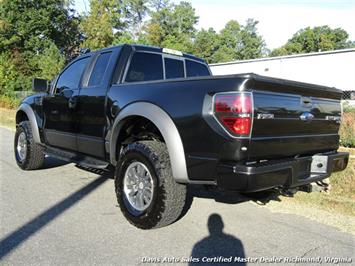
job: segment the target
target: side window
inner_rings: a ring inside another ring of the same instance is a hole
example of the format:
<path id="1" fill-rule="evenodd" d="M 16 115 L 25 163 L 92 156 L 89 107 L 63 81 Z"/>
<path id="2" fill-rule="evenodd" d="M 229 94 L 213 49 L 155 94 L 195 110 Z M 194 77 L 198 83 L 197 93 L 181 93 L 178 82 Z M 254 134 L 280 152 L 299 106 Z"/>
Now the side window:
<path id="1" fill-rule="evenodd" d="M 80 59 L 69 66 L 60 76 L 57 82 L 56 88 L 60 90 L 67 89 L 76 89 L 79 87 L 79 83 L 82 75 L 88 62 L 89 62 L 90 57 L 88 57 Z"/>
<path id="2" fill-rule="evenodd" d="M 184 77 L 184 62 L 181 60 L 177 60 L 169 58 L 164 58 L 165 70 L 166 79 L 179 78 Z"/>
<path id="3" fill-rule="evenodd" d="M 159 54 L 139 52 L 135 52 L 133 56 L 126 76 L 125 81 L 128 82 L 151 81 L 154 80 L 159 80 L 163 79 L 163 73 L 162 56 Z"/>
<path id="4" fill-rule="evenodd" d="M 188 60 L 186 60 L 186 67 L 187 77 L 206 76 L 210 76 L 210 72 L 208 70 L 207 66 L 203 64 L 194 61 Z"/>
<path id="5" fill-rule="evenodd" d="M 105 73 L 108 66 L 109 60 L 110 60 L 111 52 L 107 52 L 107 53 L 100 54 L 96 61 L 95 65 L 91 74 L 89 81 L 88 86 L 95 86 L 100 85 L 103 79 Z"/>

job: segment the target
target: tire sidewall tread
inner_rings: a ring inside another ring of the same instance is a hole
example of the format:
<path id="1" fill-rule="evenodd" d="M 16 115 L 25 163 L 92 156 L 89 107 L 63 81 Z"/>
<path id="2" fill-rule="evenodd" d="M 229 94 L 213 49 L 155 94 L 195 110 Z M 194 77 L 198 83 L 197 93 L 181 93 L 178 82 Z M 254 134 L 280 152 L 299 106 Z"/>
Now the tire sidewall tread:
<path id="1" fill-rule="evenodd" d="M 116 168 L 115 175 L 115 184 L 117 200 L 123 214 L 129 222 L 139 228 L 144 229 L 159 228 L 170 224 L 176 221 L 179 217 L 184 207 L 186 199 L 186 186 L 175 182 L 173 178 L 172 173 L 169 156 L 165 143 L 157 141 L 140 141 L 129 144 L 122 150 L 119 161 Z M 124 201 L 123 180 L 125 172 L 129 164 L 135 160 L 140 161 L 146 165 L 151 173 L 156 185 L 154 189 L 154 193 L 153 200 L 150 207 L 141 214 L 137 216 L 132 215 L 128 209 Z"/>
<path id="2" fill-rule="evenodd" d="M 23 121 L 21 122 L 20 122 L 16 129 L 14 144 L 15 159 L 17 164 L 21 169 L 26 170 L 33 170 L 38 169 L 42 167 L 44 162 L 44 148 L 38 144 L 34 142 L 31 126 L 29 121 Z M 19 134 L 21 133 L 24 132 L 26 136 L 27 146 L 27 150 L 26 157 L 22 162 L 18 159 L 17 154 L 17 149 L 16 151 L 18 139 Z"/>

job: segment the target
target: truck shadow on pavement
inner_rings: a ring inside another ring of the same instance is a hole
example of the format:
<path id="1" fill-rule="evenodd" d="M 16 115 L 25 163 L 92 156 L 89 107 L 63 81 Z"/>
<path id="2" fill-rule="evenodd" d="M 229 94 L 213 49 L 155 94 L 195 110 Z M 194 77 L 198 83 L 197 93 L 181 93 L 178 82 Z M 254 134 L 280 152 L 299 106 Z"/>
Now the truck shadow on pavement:
<path id="1" fill-rule="evenodd" d="M 196 265 L 200 264 L 207 265 L 218 265 L 226 263 L 230 264 L 247 265 L 239 260 L 245 258 L 245 254 L 243 245 L 241 241 L 237 238 L 231 235 L 227 234 L 223 232 L 224 224 L 222 218 L 219 214 L 211 214 L 208 219 L 208 225 L 209 235 L 198 242 L 194 246 L 192 250 L 191 257 L 199 261 L 189 263 L 189 265 Z"/>
<path id="2" fill-rule="evenodd" d="M 47 156 L 46 155 L 43 167 L 40 169 L 43 170 L 59 167 L 64 165 L 69 164 L 69 162 L 58 159 L 53 157 Z"/>
<path id="3" fill-rule="evenodd" d="M 77 165 L 78 168 L 98 174 L 98 177 L 80 189 L 74 192 L 64 199 L 46 210 L 25 224 L 9 234 L 0 240 L 0 260 L 9 254 L 20 245 L 56 218 L 88 195 L 108 180 L 113 177 L 113 173 L 109 171 L 99 170 L 93 171 L 89 168 L 82 167 Z M 241 241 L 234 237 L 223 233 L 223 229 L 224 225 L 221 217 L 217 214 L 212 214 L 208 221 L 208 225 L 210 236 L 198 242 L 194 247 L 192 252 L 192 256 L 197 258 L 206 256 L 211 257 L 211 255 L 216 256 L 230 257 L 231 256 L 244 258 L 244 250 Z M 232 192 L 225 192 L 217 190 L 211 190 L 204 187 L 198 187 L 192 186 L 189 191 L 185 208 L 180 217 L 181 219 L 191 206 L 194 197 L 207 198 L 215 199 L 216 201 L 231 204 L 235 204 L 255 199 Z M 67 162 L 48 157 L 44 169 L 66 164 Z M 264 200 L 265 203 L 271 200 L 278 200 L 277 196 L 270 197 L 269 193 L 267 197 L 262 197 L 257 201 Z"/>
<path id="4" fill-rule="evenodd" d="M 199 185 L 194 185 L 189 187 L 189 203 L 193 204 L 192 203 L 194 197 L 201 198 L 213 199 L 217 202 L 229 204 L 235 204 L 242 203 L 248 201 L 252 201 L 260 205 L 265 205 L 271 201 L 281 201 L 281 193 L 279 190 L 275 189 L 258 192 L 250 193 L 240 193 L 233 191 L 225 191 L 212 187 L 207 187 Z"/>
<path id="5" fill-rule="evenodd" d="M 0 260 L 9 254 L 21 244 L 27 240 L 33 235 L 39 231 L 48 224 L 68 209 L 70 208 L 103 184 L 109 178 L 105 175 L 101 175 L 80 189 L 76 191 L 61 201 L 46 210 L 4 238 L 0 240 Z"/>
<path id="6" fill-rule="evenodd" d="M 259 205 L 265 205 L 272 201 L 281 201 L 281 192 L 275 189 L 264 191 L 245 194 L 232 191 L 223 191 L 211 186 L 206 187 L 202 185 L 189 185 L 186 197 L 185 205 L 181 214 L 178 220 L 182 219 L 187 213 L 191 207 L 193 203 L 193 198 L 201 198 L 212 199 L 218 202 L 228 204 L 237 204 L 249 201 L 253 201 L 255 203 Z"/>

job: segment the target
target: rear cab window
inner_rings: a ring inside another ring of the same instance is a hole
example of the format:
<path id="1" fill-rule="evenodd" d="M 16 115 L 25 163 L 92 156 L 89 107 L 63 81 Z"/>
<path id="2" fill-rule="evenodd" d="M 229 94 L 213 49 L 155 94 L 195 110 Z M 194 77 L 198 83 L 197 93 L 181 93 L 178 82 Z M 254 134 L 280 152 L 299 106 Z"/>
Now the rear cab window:
<path id="1" fill-rule="evenodd" d="M 182 56 L 180 57 L 168 55 L 163 53 L 155 52 L 135 51 L 132 56 L 124 79 L 124 83 L 138 82 L 155 81 L 190 77 L 209 76 L 211 75 L 207 65 L 202 62 L 195 61 Z"/>
<path id="2" fill-rule="evenodd" d="M 165 69 L 165 78 L 167 79 L 180 78 L 184 78 L 185 76 L 184 65 L 184 61 L 182 60 L 169 58 L 165 57 L 164 59 Z"/>
<path id="3" fill-rule="evenodd" d="M 186 76 L 189 77 L 208 76 L 210 76 L 210 73 L 207 66 L 201 63 L 198 63 L 198 62 L 186 59 L 185 61 L 186 65 Z"/>
<path id="4" fill-rule="evenodd" d="M 128 70 L 126 75 L 125 82 L 133 82 L 148 81 L 159 80 L 163 79 L 163 67 L 162 56 L 161 54 L 153 53 L 139 52 L 135 52 L 133 56 Z"/>

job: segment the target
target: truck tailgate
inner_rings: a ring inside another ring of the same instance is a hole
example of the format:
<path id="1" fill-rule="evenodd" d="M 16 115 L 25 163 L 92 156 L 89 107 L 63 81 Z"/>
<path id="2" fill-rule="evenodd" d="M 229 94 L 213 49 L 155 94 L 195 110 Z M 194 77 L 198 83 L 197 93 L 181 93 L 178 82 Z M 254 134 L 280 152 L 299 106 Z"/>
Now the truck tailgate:
<path id="1" fill-rule="evenodd" d="M 260 78 L 253 81 L 253 89 L 254 111 L 253 126 L 249 151 L 249 158 L 263 158 L 267 159 L 274 158 L 309 154 L 337 149 L 339 141 L 338 132 L 341 114 L 341 107 L 340 103 L 341 91 L 331 88 L 309 84 L 276 79 L 264 78 Z"/>

